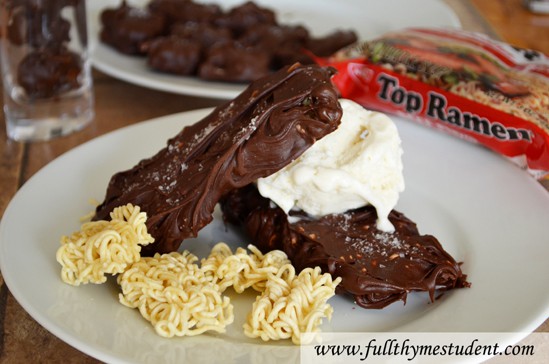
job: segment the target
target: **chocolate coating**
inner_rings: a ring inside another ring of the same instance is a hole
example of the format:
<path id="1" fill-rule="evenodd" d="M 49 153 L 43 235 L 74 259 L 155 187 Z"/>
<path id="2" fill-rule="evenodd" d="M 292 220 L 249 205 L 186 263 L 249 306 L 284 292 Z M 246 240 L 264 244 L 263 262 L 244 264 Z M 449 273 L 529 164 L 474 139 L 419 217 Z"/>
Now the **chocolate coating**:
<path id="1" fill-rule="evenodd" d="M 182 75 L 191 75 L 195 73 L 201 58 L 202 47 L 199 42 L 183 38 L 171 37 L 156 38 L 146 45 L 147 49 L 147 64 L 152 68 L 159 71 Z"/>
<path id="2" fill-rule="evenodd" d="M 239 36 L 251 27 L 262 24 L 275 25 L 277 22 L 275 13 L 270 9 L 259 6 L 252 1 L 248 1 L 231 9 L 228 13 L 224 14 L 215 20 L 214 22 L 217 26 L 230 28 L 236 38 Z"/>
<path id="3" fill-rule="evenodd" d="M 357 35 L 352 31 L 337 30 L 329 34 L 322 37 L 314 38 L 309 38 L 305 47 L 315 55 L 319 57 L 327 57 L 333 54 L 337 51 L 346 46 L 356 42 L 358 39 Z"/>
<path id="4" fill-rule="evenodd" d="M 254 47 L 266 52 L 270 55 L 271 59 L 270 63 L 271 69 L 278 69 L 288 64 L 299 62 L 303 64 L 310 64 L 315 62 L 310 57 L 303 52 L 303 50 L 309 38 L 309 31 L 304 27 L 299 25 L 293 26 L 266 24 L 259 24 L 250 28 L 237 40 L 242 44 L 248 47 Z"/>
<path id="5" fill-rule="evenodd" d="M 252 48 L 244 47 L 237 42 L 229 41 L 214 46 L 209 49 L 203 61 L 199 67 L 198 74 L 202 79 L 213 81 L 240 82 L 248 82 L 267 75 L 271 73 L 270 64 L 270 53 L 257 48 Z"/>
<path id="6" fill-rule="evenodd" d="M 298 222 L 290 223 L 285 213 L 267 199 L 261 196 L 254 184 L 231 192 L 220 201 L 225 218 L 228 222 L 242 226 L 254 244 L 263 251 L 277 249 L 284 250 L 297 269 L 319 266 L 334 277 L 342 277 L 342 281 L 338 286 L 338 292 L 352 295 L 359 306 L 366 308 L 382 308 L 398 300 L 406 301 L 407 295 L 410 291 L 427 291 L 433 302 L 436 290 L 443 291 L 455 288 L 470 286 L 459 265 L 443 248 L 437 239 L 430 235 L 421 235 L 415 224 L 401 213 L 393 210 L 389 215 L 389 219 L 395 227 L 395 233 L 382 232 L 376 228 L 377 215 L 375 209 L 370 206 L 340 214 L 328 215 L 316 220 L 302 216 Z"/>
<path id="7" fill-rule="evenodd" d="M 70 40 L 69 34 L 70 28 L 70 23 L 62 17 L 61 12 L 64 7 L 69 6 L 83 6 L 82 0 L 52 0 L 47 2 L 39 2 L 28 0 L 6 0 L 7 18 L 7 37 L 10 42 L 15 45 L 20 45 L 27 44 L 34 48 L 57 47 Z"/>
<path id="8" fill-rule="evenodd" d="M 184 23 L 176 23 L 171 28 L 170 35 L 177 37 L 197 41 L 206 49 L 215 45 L 216 44 L 228 42 L 232 39 L 232 35 L 229 29 L 217 27 L 211 24 L 203 22 L 188 21 Z"/>
<path id="9" fill-rule="evenodd" d="M 151 0 L 147 7 L 151 12 L 159 14 L 166 17 L 170 23 L 183 23 L 188 21 L 203 22 L 212 22 L 222 14 L 221 8 L 215 4 L 205 4 L 194 2 L 190 0 Z"/>
<path id="10" fill-rule="evenodd" d="M 131 169 L 114 175 L 109 184 L 104 202 L 97 208 L 95 219 L 109 219 L 109 214 L 115 207 L 131 203 L 140 206 L 148 215 L 147 226 L 156 242 L 143 248 L 143 254 L 162 253 L 176 251 L 184 239 L 196 236 L 199 230 L 211 221 L 213 211 L 220 198 L 230 191 L 245 186 L 282 168 L 300 155 L 316 141 L 334 130 L 338 127 L 342 113 L 337 97 L 337 92 L 330 80 L 333 70 L 312 66 L 293 65 L 254 82 L 235 99 L 217 108 L 209 115 L 195 124 L 186 127 L 177 135 L 168 141 L 167 146 L 151 158 L 143 160 Z"/>
<path id="11" fill-rule="evenodd" d="M 118 8 L 106 9 L 101 14 L 101 22 L 103 26 L 100 33 L 100 38 L 102 42 L 109 45 L 122 53 L 139 55 L 143 53 L 141 47 L 143 43 L 156 37 L 165 35 L 167 31 L 167 23 L 165 17 L 159 14 L 150 12 L 146 9 L 141 9 L 129 6 L 124 0 Z"/>
<path id="12" fill-rule="evenodd" d="M 73 52 L 66 50 L 47 50 L 34 51 L 30 53 L 22 59 L 17 70 L 17 79 L 18 83 L 25 91 L 29 98 L 35 99 L 52 97 L 79 87 L 79 76 L 82 70 L 82 64 L 80 56 Z"/>

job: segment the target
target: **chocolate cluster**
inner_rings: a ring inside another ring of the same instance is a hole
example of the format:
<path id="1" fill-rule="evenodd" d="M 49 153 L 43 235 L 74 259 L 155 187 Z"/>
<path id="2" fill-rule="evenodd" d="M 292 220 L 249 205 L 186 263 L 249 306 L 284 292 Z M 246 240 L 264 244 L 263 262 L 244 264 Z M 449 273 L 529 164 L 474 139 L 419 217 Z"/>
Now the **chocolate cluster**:
<path id="1" fill-rule="evenodd" d="M 19 53 L 24 54 L 17 64 L 17 84 L 24 89 L 27 96 L 32 99 L 47 98 L 78 88 L 80 84 L 79 77 L 83 67 L 80 55 L 67 48 L 70 38 L 71 23 L 62 16 L 62 10 L 66 7 L 73 7 L 76 16 L 81 15 L 77 22 L 85 28 L 84 0 L 56 0 L 46 1 L 14 0 L 6 2 L 7 19 L 6 38 L 12 48 L 17 47 L 20 51 L 13 50 L 14 56 Z M 85 31 L 77 33 L 85 34 Z M 87 42 L 86 38 L 81 40 Z M 28 52 L 23 50 L 29 48 Z"/>
<path id="2" fill-rule="evenodd" d="M 124 1 L 119 7 L 104 10 L 101 15 L 102 29 L 100 35 L 101 41 L 111 46 L 122 53 L 146 57 L 148 66 L 157 71 L 186 76 L 195 76 L 205 80 L 229 82 L 249 82 L 264 76 L 285 66 L 298 62 L 305 64 L 314 63 L 311 55 L 320 56 L 327 56 L 358 39 L 353 31 L 336 31 L 323 37 L 313 37 L 303 25 L 285 25 L 280 23 L 272 10 L 258 5 L 250 1 L 224 11 L 219 5 L 198 3 L 188 0 L 152 0 L 143 8 L 132 7 Z"/>

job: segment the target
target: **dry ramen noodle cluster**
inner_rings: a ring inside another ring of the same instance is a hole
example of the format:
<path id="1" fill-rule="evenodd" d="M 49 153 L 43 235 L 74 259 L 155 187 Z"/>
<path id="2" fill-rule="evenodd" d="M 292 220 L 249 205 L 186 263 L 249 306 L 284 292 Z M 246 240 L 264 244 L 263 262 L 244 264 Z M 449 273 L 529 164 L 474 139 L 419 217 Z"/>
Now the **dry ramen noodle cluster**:
<path id="1" fill-rule="evenodd" d="M 197 257 L 188 251 L 156 254 L 152 257 L 140 257 L 140 246 L 154 242 L 145 225 L 147 215 L 140 211 L 139 207 L 129 204 L 115 209 L 111 215 L 112 221 L 95 221 L 84 223 L 81 230 L 61 239 L 61 245 L 57 253 L 57 260 L 62 266 L 62 280 L 74 286 L 87 283 L 102 283 L 106 281 L 106 274 L 118 275 L 117 281 L 122 291 L 119 297 L 120 302 L 129 307 L 138 309 L 142 316 L 152 324 L 158 335 L 165 337 L 198 335 L 207 331 L 224 332 L 234 319 L 233 308 L 229 298 L 222 293 L 231 286 L 238 294 L 251 287 L 260 294 L 255 302 L 244 326 L 245 335 L 252 338 L 260 338 L 265 341 L 291 338 L 295 344 L 300 344 L 300 333 L 317 331 L 324 317 L 331 318 L 332 308 L 326 301 L 335 294 L 335 288 L 341 279 L 332 280 L 330 274 L 322 274 L 319 268 L 303 270 L 298 276 L 285 253 L 276 250 L 263 254 L 251 244 L 248 248 L 250 253 L 240 247 L 233 253 L 225 243 L 218 243 L 198 266 Z"/>
<path id="2" fill-rule="evenodd" d="M 209 331 L 225 332 L 225 327 L 234 321 L 233 308 L 228 297 L 222 296 L 219 286 L 211 281 L 204 273 L 196 263 L 199 258 L 186 251 L 182 253 L 157 254 L 153 257 L 144 257 L 117 278 L 122 291 L 119 302 L 129 307 L 138 309 L 142 316 L 152 324 L 158 334 L 164 337 L 183 336 L 193 336 Z"/>
<path id="3" fill-rule="evenodd" d="M 145 225 L 146 215 L 138 206 L 127 205 L 116 208 L 110 213 L 111 221 L 96 221 L 84 223 L 79 231 L 61 238 L 61 246 L 57 252 L 57 260 L 62 266 L 62 278 L 65 282 L 76 286 L 87 283 L 105 283 L 107 274 L 116 274 L 124 272 L 128 266 L 140 260 L 141 246 L 154 242 Z"/>

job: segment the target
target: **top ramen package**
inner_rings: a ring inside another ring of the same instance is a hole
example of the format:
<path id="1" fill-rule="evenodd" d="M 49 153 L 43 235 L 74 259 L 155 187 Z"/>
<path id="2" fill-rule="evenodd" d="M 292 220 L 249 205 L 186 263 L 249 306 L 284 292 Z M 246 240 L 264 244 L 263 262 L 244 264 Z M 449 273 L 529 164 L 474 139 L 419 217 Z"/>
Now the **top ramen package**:
<path id="1" fill-rule="evenodd" d="M 334 81 L 343 97 L 351 99 L 369 108 L 410 118 L 432 127 L 444 130 L 481 144 L 511 159 L 539 179 L 549 179 L 549 58 L 538 52 L 515 48 L 479 34 L 457 30 L 425 29 L 415 28 L 389 33 L 374 40 L 355 44 L 320 62 L 338 69 Z"/>

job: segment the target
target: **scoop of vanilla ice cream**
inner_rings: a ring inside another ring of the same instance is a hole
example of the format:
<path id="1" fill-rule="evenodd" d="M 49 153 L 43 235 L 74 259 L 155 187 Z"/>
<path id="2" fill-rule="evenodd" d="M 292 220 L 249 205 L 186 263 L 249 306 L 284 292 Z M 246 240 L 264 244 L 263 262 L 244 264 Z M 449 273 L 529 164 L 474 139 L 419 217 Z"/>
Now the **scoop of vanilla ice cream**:
<path id="1" fill-rule="evenodd" d="M 397 203 L 399 195 L 404 189 L 401 141 L 396 127 L 390 118 L 381 113 L 369 111 L 350 100 L 340 99 L 343 112 L 340 127 L 315 143 L 297 159 L 276 173 L 257 181 L 257 186 L 261 195 L 271 200 L 287 213 L 293 209 L 300 209 L 317 218 L 327 214 L 340 213 L 370 204 L 374 206 L 378 214 L 377 228 L 387 232 L 395 230 L 387 216 Z"/>

